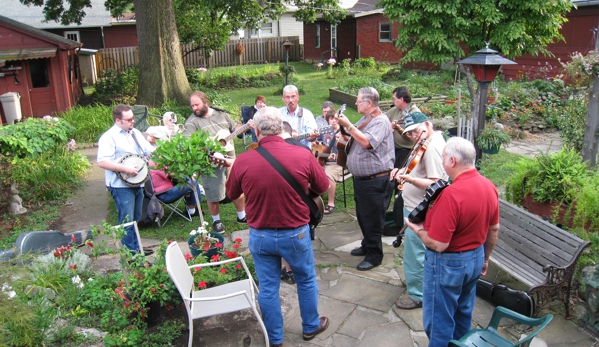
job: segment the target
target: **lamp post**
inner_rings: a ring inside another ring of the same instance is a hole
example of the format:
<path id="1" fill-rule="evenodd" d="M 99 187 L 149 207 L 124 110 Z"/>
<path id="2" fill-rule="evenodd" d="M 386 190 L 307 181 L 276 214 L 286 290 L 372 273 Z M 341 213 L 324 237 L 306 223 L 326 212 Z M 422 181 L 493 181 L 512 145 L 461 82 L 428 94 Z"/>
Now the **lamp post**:
<path id="1" fill-rule="evenodd" d="M 285 76 L 285 85 L 288 85 L 288 70 L 289 52 L 290 48 L 293 44 L 289 41 L 286 41 L 282 44 L 285 48 L 286 52 L 285 67 L 286 65 Z"/>
<path id="2" fill-rule="evenodd" d="M 486 107 L 488 86 L 495 78 L 501 65 L 518 64 L 515 62 L 500 56 L 497 51 L 489 48 L 489 44 L 487 42 L 487 46 L 483 49 L 476 51 L 476 54 L 457 62 L 459 64 L 469 65 L 474 74 L 476 79 L 479 84 L 479 110 L 477 122 L 475 122 L 474 137 L 476 152 L 477 153 L 476 158 L 477 160 L 481 158 L 481 150 L 476 142 L 478 137 L 484 128 L 486 117 Z"/>

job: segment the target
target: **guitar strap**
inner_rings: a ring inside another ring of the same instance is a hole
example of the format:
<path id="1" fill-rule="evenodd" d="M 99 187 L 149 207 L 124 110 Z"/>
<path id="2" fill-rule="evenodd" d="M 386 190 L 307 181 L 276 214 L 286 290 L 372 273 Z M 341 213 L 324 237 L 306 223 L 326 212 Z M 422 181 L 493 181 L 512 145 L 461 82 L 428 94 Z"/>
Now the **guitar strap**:
<path id="1" fill-rule="evenodd" d="M 138 147 L 141 151 L 141 153 L 137 153 L 145 157 L 145 153 L 143 149 L 140 145 L 137 139 L 133 130 L 131 130 L 131 135 Z"/>
<path id="2" fill-rule="evenodd" d="M 307 194 L 301 187 L 299 184 L 291 175 L 280 163 L 276 158 L 263 147 L 259 145 L 256 149 L 257 152 L 264 157 L 269 164 L 281 175 L 303 200 L 305 204 L 309 207 L 310 211 L 310 225 L 315 228 L 322 218 L 321 213 L 316 204 Z"/>

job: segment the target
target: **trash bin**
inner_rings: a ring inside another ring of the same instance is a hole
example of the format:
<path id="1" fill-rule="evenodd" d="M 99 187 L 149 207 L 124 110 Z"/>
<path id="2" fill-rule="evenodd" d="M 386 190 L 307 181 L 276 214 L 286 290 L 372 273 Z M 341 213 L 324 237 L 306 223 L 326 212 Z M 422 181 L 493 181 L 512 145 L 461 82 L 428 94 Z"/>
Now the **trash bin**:
<path id="1" fill-rule="evenodd" d="M 10 92 L 0 95 L 0 100 L 2 104 L 7 123 L 10 125 L 15 123 L 15 121 L 20 121 L 22 118 L 21 106 L 20 101 L 20 94 L 17 92 Z"/>

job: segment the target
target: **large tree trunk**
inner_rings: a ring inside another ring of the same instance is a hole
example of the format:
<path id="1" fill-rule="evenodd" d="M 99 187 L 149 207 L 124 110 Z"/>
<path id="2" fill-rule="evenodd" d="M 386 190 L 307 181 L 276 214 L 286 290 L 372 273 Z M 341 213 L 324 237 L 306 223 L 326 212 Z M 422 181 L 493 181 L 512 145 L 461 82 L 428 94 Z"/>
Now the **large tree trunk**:
<path id="1" fill-rule="evenodd" d="M 172 0 L 154 0 L 148 1 L 134 0 L 139 48 L 139 68 L 140 72 L 138 97 L 137 103 L 155 107 L 160 105 L 168 99 L 187 103 L 191 90 L 185 72 L 175 20 L 173 4 Z"/>

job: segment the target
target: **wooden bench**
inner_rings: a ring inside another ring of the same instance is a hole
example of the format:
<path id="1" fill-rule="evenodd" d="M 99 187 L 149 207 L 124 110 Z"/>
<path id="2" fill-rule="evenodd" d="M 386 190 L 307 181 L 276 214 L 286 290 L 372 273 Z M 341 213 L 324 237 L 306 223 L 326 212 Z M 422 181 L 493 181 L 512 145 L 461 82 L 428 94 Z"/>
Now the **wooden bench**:
<path id="1" fill-rule="evenodd" d="M 529 287 L 528 294 L 534 298 L 535 304 L 534 316 L 537 316 L 540 309 L 555 300 L 561 300 L 565 306 L 565 316 L 569 317 L 569 301 L 572 281 L 577 261 L 585 248 L 589 247 L 590 243 L 510 203 L 500 199 L 500 225 L 499 238 L 490 259 L 495 264 L 521 282 Z"/>

